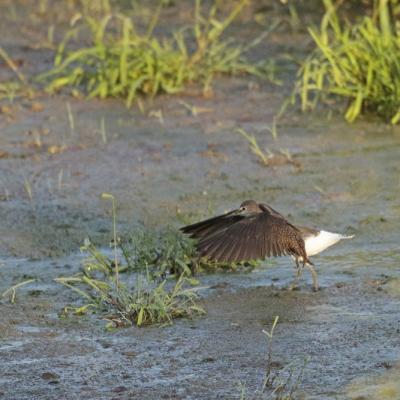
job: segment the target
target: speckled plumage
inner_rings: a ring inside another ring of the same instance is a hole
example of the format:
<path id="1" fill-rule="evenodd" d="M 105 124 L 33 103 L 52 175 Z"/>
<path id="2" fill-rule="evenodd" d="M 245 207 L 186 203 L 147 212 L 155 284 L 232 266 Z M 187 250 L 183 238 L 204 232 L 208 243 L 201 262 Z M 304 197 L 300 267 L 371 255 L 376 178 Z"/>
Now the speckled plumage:
<path id="1" fill-rule="evenodd" d="M 301 226 L 295 226 L 285 219 L 281 214 L 265 203 L 257 203 L 253 200 L 247 200 L 241 204 L 239 209 L 181 228 L 184 233 L 197 240 L 197 249 L 200 257 L 204 257 L 212 261 L 223 262 L 242 262 L 286 255 L 290 255 L 295 259 L 299 278 L 301 271 L 300 264 L 307 267 L 313 276 L 314 289 L 318 290 L 318 283 L 317 274 L 308 256 L 315 255 L 343 239 L 349 239 L 353 237 Z"/>
<path id="2" fill-rule="evenodd" d="M 182 228 L 183 232 L 198 240 L 197 249 L 201 257 L 205 257 L 211 260 L 221 262 L 239 262 L 289 255 L 302 259 L 304 263 L 308 261 L 301 230 L 291 224 L 280 214 L 264 203 L 258 204 L 251 200 L 242 203 L 241 208 L 246 207 L 247 213 L 238 215 L 237 210 Z"/>

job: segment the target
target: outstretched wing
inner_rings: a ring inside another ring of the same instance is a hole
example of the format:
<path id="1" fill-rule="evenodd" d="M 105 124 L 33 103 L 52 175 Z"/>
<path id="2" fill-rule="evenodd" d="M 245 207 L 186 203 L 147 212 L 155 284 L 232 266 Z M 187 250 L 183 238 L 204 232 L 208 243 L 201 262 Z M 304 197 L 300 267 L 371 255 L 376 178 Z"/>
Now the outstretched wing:
<path id="1" fill-rule="evenodd" d="M 236 223 L 245 218 L 245 217 L 238 215 L 232 215 L 238 210 L 233 210 L 233 211 L 190 225 L 180 228 L 181 231 L 185 233 L 190 235 L 191 238 L 201 239 L 212 236 L 218 232 L 224 231 L 231 226 Z"/>
<path id="2" fill-rule="evenodd" d="M 205 257 L 211 260 L 222 262 L 238 262 L 262 259 L 273 256 L 275 257 L 290 254 L 306 257 L 304 242 L 299 231 L 292 225 L 279 215 L 273 215 L 267 211 L 246 217 L 217 232 L 212 235 L 202 236 L 197 246 L 200 256 Z"/>

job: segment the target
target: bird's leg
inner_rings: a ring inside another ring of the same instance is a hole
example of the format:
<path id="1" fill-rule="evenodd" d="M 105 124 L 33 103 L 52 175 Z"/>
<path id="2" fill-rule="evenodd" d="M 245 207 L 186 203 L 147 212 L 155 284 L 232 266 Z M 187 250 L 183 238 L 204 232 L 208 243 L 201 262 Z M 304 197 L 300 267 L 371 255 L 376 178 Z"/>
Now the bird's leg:
<path id="1" fill-rule="evenodd" d="M 313 284 L 314 291 L 318 291 L 319 289 L 318 280 L 318 276 L 313 264 L 308 261 L 309 262 L 305 263 L 305 267 L 307 267 L 311 273 L 312 274 Z"/>
<path id="2" fill-rule="evenodd" d="M 300 265 L 298 256 L 297 258 L 296 256 L 295 261 L 297 270 L 296 272 L 296 276 L 294 280 L 291 285 L 290 285 L 288 290 L 295 290 L 297 287 L 298 289 L 299 280 L 302 274 L 303 270 L 303 266 Z"/>
<path id="3" fill-rule="evenodd" d="M 303 270 L 304 265 L 302 266 L 300 266 L 299 260 L 297 257 L 295 261 L 296 263 L 297 271 L 296 275 L 296 279 L 299 279 L 301 277 Z"/>

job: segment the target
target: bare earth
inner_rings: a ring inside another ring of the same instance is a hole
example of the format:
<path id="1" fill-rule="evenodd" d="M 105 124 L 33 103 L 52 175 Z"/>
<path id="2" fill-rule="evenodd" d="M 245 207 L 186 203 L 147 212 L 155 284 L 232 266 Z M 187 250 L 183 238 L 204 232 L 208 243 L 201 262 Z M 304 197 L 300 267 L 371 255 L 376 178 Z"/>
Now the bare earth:
<path id="1" fill-rule="evenodd" d="M 273 139 L 267 129 L 291 85 L 283 72 L 283 87 L 246 77 L 217 79 L 212 98 L 203 98 L 195 87 L 181 96 L 162 96 L 146 102 L 144 114 L 136 108 L 129 110 L 118 100 L 78 100 L 64 94 L 51 97 L 41 92 L 33 99 L 17 99 L 11 104 L 3 100 L 0 115 L 0 294 L 11 285 L 33 276 L 39 281 L 18 291 L 15 306 L 2 300 L 0 326 L 0 399 L 240 399 L 241 383 L 249 400 L 261 386 L 267 358 L 267 341 L 262 329 L 269 330 L 275 315 L 280 316 L 273 343 L 273 359 L 276 372 L 289 364 L 308 361 L 295 399 L 400 399 L 400 277 L 398 243 L 400 226 L 399 175 L 400 130 L 376 121 L 365 120 L 349 126 L 335 113 L 330 117 L 327 109 L 302 116 L 293 108 L 278 126 L 278 140 Z M 267 202 L 298 223 L 356 235 L 355 239 L 341 244 L 314 259 L 323 289 L 316 293 L 311 292 L 311 278 L 306 272 L 299 291 L 286 290 L 294 275 L 291 259 L 269 260 L 253 271 L 200 276 L 202 303 L 208 315 L 195 320 L 180 320 L 170 327 L 130 328 L 111 333 L 104 330 L 105 323 L 93 316 L 60 320 L 57 314 L 66 304 L 78 302 L 74 294 L 51 281 L 54 277 L 78 271 L 82 256 L 77 252 L 85 237 L 105 247 L 111 238 L 110 206 L 99 199 L 102 192 L 112 192 L 118 201 L 118 227 L 121 232 L 133 232 L 137 226 L 180 225 L 185 216 L 200 217 L 224 211 L 249 198 Z M 33 30 L 44 35 L 38 22 L 22 19 L 25 7 L 17 8 L 19 25 L 9 16 L 6 5 L 0 25 L 1 45 L 15 59 L 22 59 L 22 70 L 29 76 L 50 66 L 52 51 L 34 46 L 36 39 L 27 33 Z M 270 168 L 260 165 L 243 138 L 235 130 L 239 126 L 256 135 L 260 145 L 276 153 L 287 149 L 296 161 L 296 166 L 276 158 Z M 283 29 L 274 33 L 259 51 L 276 56 L 280 48 L 298 53 L 306 50 L 305 33 L 290 34 Z M 0 63 L 0 79 L 10 77 L 10 71 Z M 100 134 L 101 119 L 105 121 L 107 144 Z M 67 102 L 71 108 L 74 120 L 73 130 L 68 120 Z M 197 107 L 199 114 L 193 115 L 181 102 Z"/>

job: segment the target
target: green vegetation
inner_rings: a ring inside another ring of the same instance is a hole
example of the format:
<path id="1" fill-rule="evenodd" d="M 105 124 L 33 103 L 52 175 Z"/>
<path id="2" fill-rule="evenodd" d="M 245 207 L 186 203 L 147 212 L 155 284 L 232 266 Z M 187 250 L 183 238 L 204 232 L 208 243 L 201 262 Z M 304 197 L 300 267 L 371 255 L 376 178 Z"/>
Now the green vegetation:
<path id="1" fill-rule="evenodd" d="M 258 38 L 246 46 L 237 44 L 233 39 L 222 39 L 222 34 L 242 11 L 248 0 L 240 0 L 224 19 L 217 19 L 217 4 L 212 6 L 207 17 L 202 16 L 201 1 L 197 0 L 194 11 L 195 21 L 192 26 L 180 29 L 165 37 L 157 37 L 154 33 L 162 7 L 156 11 L 145 33 L 139 33 L 131 19 L 122 15 L 108 15 L 101 19 L 86 16 L 74 21 L 75 27 L 65 37 L 59 47 L 55 59 L 54 68 L 39 78 L 49 80 L 48 91 L 53 92 L 66 87 L 77 89 L 83 87 L 89 97 L 121 97 L 125 99 L 128 108 L 139 94 L 150 95 L 161 93 L 176 93 L 183 90 L 190 83 L 201 84 L 207 92 L 216 74 L 231 74 L 246 73 L 264 77 L 274 77 L 270 64 L 264 62 L 254 65 L 247 61 L 244 55 L 250 48 L 258 44 L 265 35 Z M 74 47 L 72 38 L 77 38 L 82 31 L 88 33 L 90 44 L 82 47 Z"/>
<path id="2" fill-rule="evenodd" d="M 73 290 L 83 298 L 84 304 L 78 307 L 65 307 L 64 314 L 72 312 L 77 315 L 81 315 L 91 311 L 99 314 L 109 321 L 108 327 L 120 327 L 134 325 L 141 326 L 160 323 L 171 323 L 174 318 L 187 317 L 203 314 L 204 310 L 196 304 L 197 296 L 194 288 L 188 286 L 197 283 L 182 274 L 176 282 L 169 282 L 165 279 L 161 280 L 154 279 L 147 269 L 147 273 L 125 274 L 124 279 L 117 278 L 116 269 L 113 261 L 96 249 L 89 241 L 82 249 L 93 255 L 86 261 L 82 271 L 73 276 L 56 278 L 55 280 Z M 121 271 L 128 269 L 123 267 Z"/>
<path id="3" fill-rule="evenodd" d="M 194 289 L 185 286 L 197 284 L 195 280 L 188 277 L 191 273 L 186 263 L 191 261 L 188 258 L 185 245 L 179 240 L 179 236 L 163 235 L 163 240 L 160 247 L 154 237 L 146 234 L 140 235 L 137 240 L 130 240 L 133 245 L 129 248 L 121 247 L 124 260 L 120 262 L 118 254 L 118 241 L 116 226 L 116 204 L 114 196 L 109 193 L 102 193 L 101 198 L 105 200 L 110 200 L 112 204 L 113 254 L 112 259 L 101 252 L 87 239 L 82 249 L 90 255 L 83 264 L 82 271 L 73 276 L 56 278 L 55 281 L 68 287 L 80 295 L 86 302 L 80 307 L 65 307 L 64 314 L 72 312 L 78 315 L 84 314 L 90 310 L 103 315 L 104 319 L 110 321 L 108 327 L 129 326 L 133 324 L 140 326 L 159 323 L 171 323 L 172 319 L 180 317 L 189 317 L 204 313 L 203 309 L 196 304 L 197 296 Z M 173 285 L 166 278 L 166 273 L 173 269 L 177 280 Z M 127 273 L 123 281 L 120 275 L 123 271 Z"/>
<path id="4" fill-rule="evenodd" d="M 147 230 L 139 231 L 123 240 L 119 241 L 118 246 L 124 258 L 125 264 L 124 270 L 136 272 L 139 271 L 148 270 L 154 278 L 164 277 L 168 274 L 177 277 L 182 275 L 189 276 L 196 272 L 234 271 L 241 268 L 251 269 L 256 267 L 260 262 L 256 261 L 247 262 L 239 264 L 210 262 L 203 258 L 198 260 L 195 245 L 195 241 L 174 228 L 170 227 L 157 230 Z M 188 223 L 193 222 L 185 220 Z"/>
<path id="5" fill-rule="evenodd" d="M 193 259 L 197 258 L 193 241 L 178 231 L 169 227 L 156 231 L 149 230 L 138 232 L 130 237 L 126 240 L 119 243 L 119 246 L 125 258 L 128 270 L 133 271 L 139 271 L 145 268 L 149 268 L 155 276 L 163 276 L 170 274 L 177 276 L 185 274 L 189 277 L 195 267 Z"/>
<path id="6" fill-rule="evenodd" d="M 257 158 L 262 165 L 267 166 L 269 165 L 269 160 L 272 154 L 267 148 L 266 152 L 261 149 L 259 145 L 255 136 L 247 132 L 243 129 L 238 127 L 237 132 L 240 134 L 245 138 L 248 143 L 249 147 L 251 151 Z"/>
<path id="7" fill-rule="evenodd" d="M 19 95 L 21 87 L 21 86 L 19 82 L 12 81 L 10 82 L 0 82 L 0 100 L 6 99 L 10 102 L 13 102 L 15 98 Z"/>
<path id="8" fill-rule="evenodd" d="M 294 93 L 300 97 L 302 110 L 314 109 L 318 103 L 328 100 L 333 96 L 347 100 L 347 108 L 344 116 L 350 123 L 366 110 L 391 121 L 394 125 L 400 118 L 400 37 L 396 35 L 395 26 L 391 23 L 390 12 L 390 1 L 380 0 L 376 2 L 373 16 L 364 16 L 358 23 L 340 22 L 336 8 L 330 0 L 324 0 L 326 11 L 319 30 L 310 27 L 309 31 L 317 47 L 307 59 L 299 72 L 299 76 Z"/>
<path id="9" fill-rule="evenodd" d="M 2 59 L 7 66 L 16 76 L 17 80 L 9 80 L 4 82 L 0 82 L 0 100 L 5 99 L 12 103 L 16 97 L 22 96 L 33 97 L 33 91 L 30 87 L 25 76 L 21 72 L 16 64 L 4 49 L 0 46 L 0 62 Z"/>
<path id="10" fill-rule="evenodd" d="M 264 399 L 277 400 L 292 400 L 297 398 L 296 393 L 302 380 L 304 372 L 308 362 L 308 358 L 298 361 L 291 362 L 287 365 L 277 371 L 274 365 L 272 353 L 273 345 L 274 332 L 280 316 L 276 316 L 271 327 L 270 331 L 262 330 L 267 339 L 267 355 L 263 383 L 260 390 L 258 390 L 252 395 L 247 395 L 245 386 L 240 383 L 240 400 L 260 400 Z"/>
<path id="11" fill-rule="evenodd" d="M 84 262 L 81 271 L 73 276 L 55 278 L 56 281 L 70 288 L 80 295 L 85 301 L 83 305 L 78 307 L 65 307 L 65 313 L 72 312 L 78 315 L 91 311 L 102 314 L 110 322 L 110 326 L 126 326 L 134 324 L 138 326 L 165 322 L 169 324 L 174 318 L 183 317 L 189 317 L 204 313 L 201 307 L 196 304 L 197 296 L 194 288 L 187 287 L 198 283 L 193 279 L 189 278 L 190 270 L 186 262 L 190 262 L 182 247 L 180 254 L 178 248 L 180 241 L 174 242 L 170 239 L 166 238 L 161 247 L 157 247 L 155 236 L 143 232 L 130 241 L 131 247 L 121 246 L 123 261 L 119 260 L 117 248 L 113 240 L 114 249 L 112 257 L 100 252 L 88 239 L 82 248 L 89 256 Z M 175 282 L 166 279 L 166 273 L 173 270 L 177 279 Z"/>
<path id="12" fill-rule="evenodd" d="M 248 146 L 251 151 L 257 158 L 258 162 L 262 165 L 266 167 L 273 167 L 279 165 L 291 164 L 292 165 L 301 170 L 302 165 L 299 161 L 294 159 L 288 149 L 280 149 L 278 153 L 274 153 L 267 148 L 263 151 L 259 145 L 255 136 L 247 132 L 243 128 L 238 128 L 237 132 L 242 135 L 247 142 Z M 275 129 L 274 124 L 272 129 Z"/>
<path id="13" fill-rule="evenodd" d="M 60 277 L 55 280 L 73 290 L 83 298 L 85 304 L 75 307 L 66 307 L 64 314 L 73 313 L 79 316 L 90 311 L 101 314 L 104 318 L 110 321 L 110 326 L 125 326 L 135 324 L 139 326 L 164 322 L 169 323 L 176 317 L 191 317 L 205 312 L 197 303 L 196 289 L 190 286 L 196 285 L 197 281 L 191 277 L 194 270 L 235 269 L 234 265 L 210 263 L 197 259 L 194 242 L 175 229 L 167 228 L 157 231 L 141 231 L 122 241 L 116 235 L 114 220 L 112 253 L 102 252 L 87 239 L 81 250 L 88 254 L 79 273 L 68 277 Z M 255 267 L 257 262 L 245 263 L 249 267 Z M 107 193 L 103 198 L 112 199 Z M 113 204 L 113 215 L 115 215 L 115 204 Z"/>

